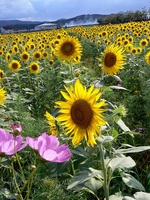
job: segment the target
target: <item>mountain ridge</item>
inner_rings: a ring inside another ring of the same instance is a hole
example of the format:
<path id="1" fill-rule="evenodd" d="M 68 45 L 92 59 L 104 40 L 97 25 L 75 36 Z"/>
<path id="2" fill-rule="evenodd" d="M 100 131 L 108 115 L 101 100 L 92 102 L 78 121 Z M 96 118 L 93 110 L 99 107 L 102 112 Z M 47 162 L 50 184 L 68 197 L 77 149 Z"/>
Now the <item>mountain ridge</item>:
<path id="1" fill-rule="evenodd" d="M 50 20 L 44 21 L 30 21 L 14 20 L 0 20 L 0 27 L 13 28 L 22 28 L 29 29 L 33 28 L 38 25 L 44 23 L 53 23 L 57 24 L 58 27 L 66 26 L 71 24 L 72 25 L 76 24 L 77 25 L 82 24 L 98 22 L 96 21 L 100 18 L 104 18 L 108 16 L 109 15 L 95 14 L 84 14 L 82 15 L 78 15 L 78 16 L 66 19 L 64 18 L 53 21 L 48 21 Z"/>

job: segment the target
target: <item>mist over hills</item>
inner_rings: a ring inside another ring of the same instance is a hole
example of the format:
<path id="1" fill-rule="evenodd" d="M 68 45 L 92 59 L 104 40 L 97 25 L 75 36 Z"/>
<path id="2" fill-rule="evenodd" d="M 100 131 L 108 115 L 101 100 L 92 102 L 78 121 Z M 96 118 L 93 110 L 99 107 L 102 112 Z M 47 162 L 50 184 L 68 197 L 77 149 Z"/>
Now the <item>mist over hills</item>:
<path id="1" fill-rule="evenodd" d="M 4 20 L 0 21 L 0 27 L 10 28 L 15 29 L 31 29 L 40 24 L 45 23 L 53 23 L 57 24 L 57 27 L 74 26 L 79 25 L 94 24 L 98 24 L 97 20 L 100 18 L 104 18 L 108 16 L 109 15 L 93 14 L 87 14 L 85 15 L 80 15 L 72 18 L 66 19 L 60 19 L 53 21 L 30 21 L 12 20 Z"/>

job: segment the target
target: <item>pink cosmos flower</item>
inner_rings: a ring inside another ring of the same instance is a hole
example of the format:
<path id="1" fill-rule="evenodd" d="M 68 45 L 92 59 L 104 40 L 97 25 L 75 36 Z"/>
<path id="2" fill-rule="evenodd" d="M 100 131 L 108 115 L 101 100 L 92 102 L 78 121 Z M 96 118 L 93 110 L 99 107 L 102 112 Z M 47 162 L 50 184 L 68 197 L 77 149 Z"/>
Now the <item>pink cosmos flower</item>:
<path id="1" fill-rule="evenodd" d="M 27 145 L 27 142 L 23 143 L 23 137 L 21 136 L 14 136 L 8 132 L 6 132 L 2 129 L 0 127 L 0 156 L 1 154 L 4 155 L 12 155 L 21 150 Z"/>
<path id="2" fill-rule="evenodd" d="M 122 87 L 122 84 L 118 83 L 117 86 Z"/>
<path id="3" fill-rule="evenodd" d="M 35 150 L 38 151 L 39 155 L 44 159 L 51 162 L 55 162 L 59 163 L 67 161 L 72 155 L 72 154 L 67 145 L 64 144 L 60 145 L 60 144 L 57 137 L 53 135 L 49 135 L 45 133 L 42 134 L 42 135 L 36 138 L 26 137 L 27 142 L 30 147 Z"/>
<path id="4" fill-rule="evenodd" d="M 21 124 L 19 124 L 16 126 L 12 123 L 10 123 L 10 125 L 14 133 L 18 135 L 21 134 L 22 130 L 22 128 Z"/>

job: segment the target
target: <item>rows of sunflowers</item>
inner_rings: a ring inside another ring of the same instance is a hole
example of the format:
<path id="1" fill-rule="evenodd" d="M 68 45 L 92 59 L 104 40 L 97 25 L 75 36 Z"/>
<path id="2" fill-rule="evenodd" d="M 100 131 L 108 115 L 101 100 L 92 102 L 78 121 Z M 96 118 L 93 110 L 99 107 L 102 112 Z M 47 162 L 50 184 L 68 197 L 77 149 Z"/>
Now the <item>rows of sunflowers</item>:
<path id="1" fill-rule="evenodd" d="M 150 20 L 140 22 L 132 22 L 121 24 L 110 24 L 102 26 L 82 26 L 41 31 L 0 35 L 0 175 L 0 199 L 14 199 L 18 200 L 41 199 L 63 199 L 100 200 L 104 199 L 109 200 L 136 200 L 150 199 L 149 145 L 150 139 L 149 133 L 150 129 L 150 69 Z"/>

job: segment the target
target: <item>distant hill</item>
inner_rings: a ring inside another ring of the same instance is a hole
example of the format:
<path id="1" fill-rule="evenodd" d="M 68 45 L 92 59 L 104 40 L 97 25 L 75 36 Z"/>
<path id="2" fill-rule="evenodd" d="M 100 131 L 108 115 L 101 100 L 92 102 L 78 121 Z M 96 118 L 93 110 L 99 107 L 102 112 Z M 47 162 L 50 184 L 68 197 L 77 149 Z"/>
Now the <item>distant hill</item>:
<path id="1" fill-rule="evenodd" d="M 88 14 L 84 15 L 80 15 L 72 18 L 66 19 L 61 19 L 54 21 L 51 22 L 56 23 L 58 27 L 61 26 L 59 27 L 66 26 L 74 26 L 79 25 L 94 24 L 98 24 L 97 20 L 100 18 L 105 18 L 109 15 L 93 14 Z"/>
<path id="2" fill-rule="evenodd" d="M 100 18 L 104 18 L 108 16 L 109 15 L 93 14 L 89 14 L 85 15 L 80 15 L 72 18 L 66 19 L 59 19 L 55 21 L 30 21 L 12 20 L 4 20 L 0 21 L 0 27 L 2 27 L 8 29 L 15 29 L 13 30 L 25 29 L 29 30 L 34 28 L 36 26 L 43 23 L 48 23 L 48 22 L 57 24 L 57 27 L 70 26 L 82 25 L 91 24 L 97 24 L 97 20 Z"/>

